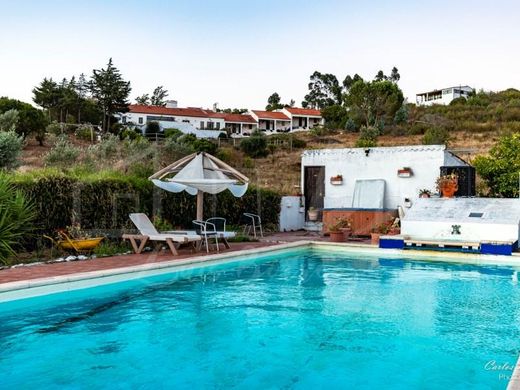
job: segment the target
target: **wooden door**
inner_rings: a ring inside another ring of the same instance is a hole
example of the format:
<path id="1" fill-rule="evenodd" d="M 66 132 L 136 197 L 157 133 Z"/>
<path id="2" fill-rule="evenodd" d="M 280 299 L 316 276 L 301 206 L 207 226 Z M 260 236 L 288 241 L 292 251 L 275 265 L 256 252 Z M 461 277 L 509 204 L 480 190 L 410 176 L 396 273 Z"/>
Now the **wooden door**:
<path id="1" fill-rule="evenodd" d="M 322 217 L 322 211 L 324 206 L 325 186 L 325 167 L 321 166 L 309 166 L 304 168 L 304 183 L 305 205 L 306 212 L 311 206 L 320 211 L 318 219 L 321 221 Z M 306 220 L 308 220 L 308 215 L 306 214 Z"/>

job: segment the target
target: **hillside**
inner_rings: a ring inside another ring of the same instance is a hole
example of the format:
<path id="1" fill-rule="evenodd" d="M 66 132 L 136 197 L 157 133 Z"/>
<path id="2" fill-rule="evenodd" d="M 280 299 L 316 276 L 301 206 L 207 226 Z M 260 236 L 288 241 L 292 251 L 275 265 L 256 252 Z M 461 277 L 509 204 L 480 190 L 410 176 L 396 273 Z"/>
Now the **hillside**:
<path id="1" fill-rule="evenodd" d="M 520 131 L 520 91 L 510 89 L 499 93 L 478 93 L 467 101 L 459 101 L 447 106 L 417 107 L 413 105 L 407 105 L 407 117 L 399 124 L 392 124 L 384 127 L 383 134 L 377 138 L 377 146 L 390 146 L 422 144 L 424 135 L 433 129 L 440 129 L 448 135 L 448 147 L 469 162 L 478 155 L 486 154 L 499 138 L 502 135 Z M 266 158 L 251 159 L 243 154 L 238 148 L 231 145 L 231 141 L 222 144 L 217 151 L 217 155 L 249 176 L 254 184 L 288 194 L 299 193 L 300 173 L 300 156 L 303 149 L 290 148 L 288 140 L 289 136 L 283 135 L 268 138 L 270 153 Z M 290 136 L 306 142 L 305 149 L 337 148 L 354 147 L 359 134 L 351 131 L 332 129 L 323 129 L 304 133 L 296 133 Z M 23 161 L 20 171 L 30 171 L 44 166 L 44 156 L 51 148 L 57 138 L 50 136 L 44 146 L 38 146 L 36 142 L 29 140 L 24 150 Z M 109 161 L 100 159 L 95 165 L 95 169 L 119 169 L 127 174 L 129 164 L 135 163 L 136 157 L 128 156 L 128 152 L 123 151 Z M 84 154 L 88 154 L 89 142 L 69 134 L 68 140 Z M 150 159 L 148 165 L 139 171 L 143 176 L 158 167 L 157 159 Z M 164 165 L 184 151 L 164 157 L 159 164 Z"/>

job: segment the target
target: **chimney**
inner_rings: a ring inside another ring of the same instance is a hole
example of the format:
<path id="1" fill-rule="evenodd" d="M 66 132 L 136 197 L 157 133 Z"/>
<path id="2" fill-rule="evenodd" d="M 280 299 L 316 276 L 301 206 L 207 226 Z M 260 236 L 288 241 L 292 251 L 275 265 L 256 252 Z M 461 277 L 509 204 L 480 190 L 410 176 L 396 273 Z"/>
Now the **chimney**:
<path id="1" fill-rule="evenodd" d="M 166 108 L 177 108 L 178 104 L 179 103 L 175 100 L 167 100 L 166 103 Z"/>

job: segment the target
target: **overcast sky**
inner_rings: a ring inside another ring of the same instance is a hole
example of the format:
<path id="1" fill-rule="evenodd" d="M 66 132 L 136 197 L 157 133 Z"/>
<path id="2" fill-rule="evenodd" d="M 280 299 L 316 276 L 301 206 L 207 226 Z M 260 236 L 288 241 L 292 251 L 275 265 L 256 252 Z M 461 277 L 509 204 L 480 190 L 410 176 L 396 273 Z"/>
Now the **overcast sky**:
<path id="1" fill-rule="evenodd" d="M 488 90 L 498 90 L 510 87 L 520 88 L 520 2 L 499 0 L 379 1 L 375 0 L 265 1 L 226 0 L 214 1 L 97 1 L 14 1 L 0 0 L 1 12 L 0 35 L 0 95 L 31 102 L 31 89 L 45 77 L 57 79 L 83 73 L 90 75 L 94 68 L 104 67 L 110 56 L 132 87 L 131 100 L 161 84 L 170 91 L 170 97 L 179 101 L 179 105 L 210 107 L 216 101 L 220 107 L 264 108 L 268 95 L 277 91 L 285 103 L 294 98 L 298 106 L 306 93 L 309 76 L 316 70 L 335 74 L 341 82 L 347 74 L 357 73 L 370 79 L 381 69 L 388 73 L 395 64 L 401 73 L 400 87 L 412 102 L 416 93 L 436 88 L 464 84 Z"/>

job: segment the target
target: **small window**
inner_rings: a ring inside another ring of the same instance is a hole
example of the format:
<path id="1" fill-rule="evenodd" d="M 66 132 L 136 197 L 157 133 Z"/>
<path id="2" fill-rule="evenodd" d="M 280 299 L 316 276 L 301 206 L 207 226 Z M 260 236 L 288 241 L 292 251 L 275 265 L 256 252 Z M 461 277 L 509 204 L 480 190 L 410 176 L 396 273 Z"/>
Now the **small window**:
<path id="1" fill-rule="evenodd" d="M 469 215 L 470 218 L 481 218 L 483 215 L 483 213 L 479 212 L 471 212 Z"/>
<path id="2" fill-rule="evenodd" d="M 220 122 L 217 122 L 216 124 L 216 128 L 217 130 L 220 129 Z"/>
<path id="3" fill-rule="evenodd" d="M 139 124 L 143 124 L 143 118 L 141 117 L 139 117 L 138 122 Z"/>
<path id="4" fill-rule="evenodd" d="M 126 116 L 123 116 L 122 119 L 122 123 L 125 124 L 127 123 L 127 119 Z"/>
<path id="5" fill-rule="evenodd" d="M 200 129 L 204 129 L 204 121 L 201 121 L 200 124 Z"/>

